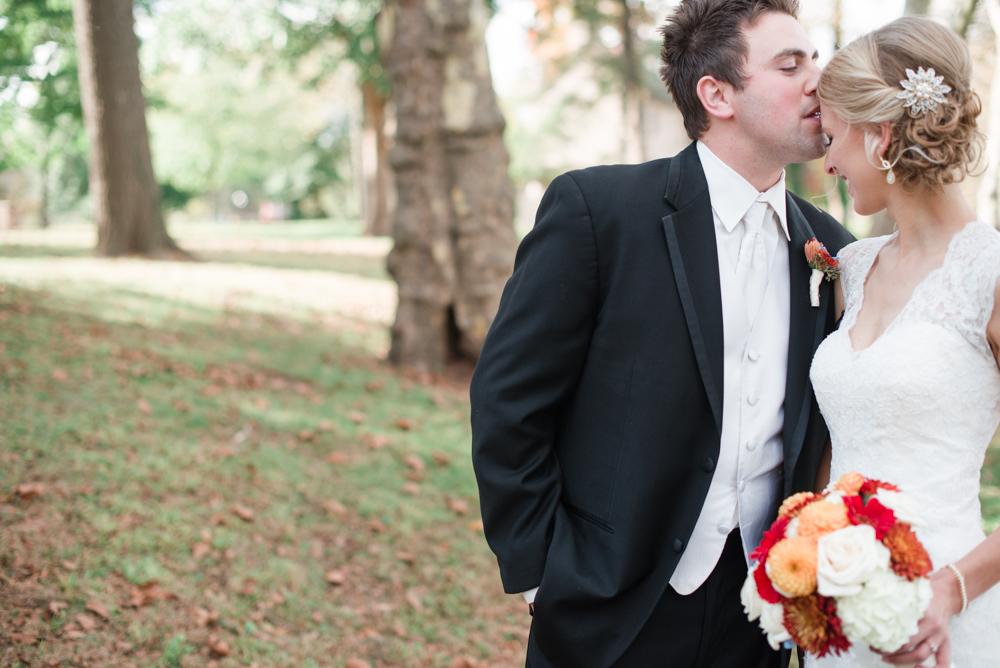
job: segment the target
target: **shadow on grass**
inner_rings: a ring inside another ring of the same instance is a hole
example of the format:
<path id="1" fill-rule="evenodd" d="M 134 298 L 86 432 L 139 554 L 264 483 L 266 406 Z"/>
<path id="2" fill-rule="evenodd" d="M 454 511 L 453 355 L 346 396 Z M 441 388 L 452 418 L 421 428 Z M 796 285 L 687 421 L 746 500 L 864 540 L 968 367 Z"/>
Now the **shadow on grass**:
<path id="1" fill-rule="evenodd" d="M 460 656 L 495 666 L 522 666 L 527 627 L 519 602 L 501 594 L 495 563 L 482 537 L 474 477 L 471 471 L 466 387 L 421 383 L 393 371 L 324 326 L 253 314 L 211 311 L 137 293 L 112 317 L 103 310 L 123 295 L 79 295 L 79 301 L 9 286 L 0 296 L 0 441 L 0 574 L 0 666 L 21 666 L 65 663 L 111 666 L 196 665 L 342 666 L 351 657 L 394 666 L 447 665 Z"/>

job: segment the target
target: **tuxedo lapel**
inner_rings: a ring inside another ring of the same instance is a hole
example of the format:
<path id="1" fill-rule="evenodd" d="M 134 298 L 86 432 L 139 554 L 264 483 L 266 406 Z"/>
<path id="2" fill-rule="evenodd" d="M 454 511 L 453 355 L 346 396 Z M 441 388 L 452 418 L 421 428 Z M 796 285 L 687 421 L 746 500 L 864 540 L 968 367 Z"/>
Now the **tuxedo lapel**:
<path id="1" fill-rule="evenodd" d="M 820 307 L 811 307 L 809 295 L 809 282 L 811 271 L 805 258 L 804 248 L 806 242 L 815 236 L 812 230 L 798 206 L 790 195 L 786 195 L 789 236 L 790 324 L 783 435 L 786 497 L 792 483 L 793 472 L 802 447 L 811 407 L 809 373 L 812 357 L 822 340 L 828 311 L 829 299 L 833 298 L 831 284 L 823 280 L 820 289 Z"/>
<path id="2" fill-rule="evenodd" d="M 671 162 L 665 199 L 677 210 L 662 219 L 671 265 L 700 373 L 718 429 L 721 434 L 724 348 L 722 303 L 717 246 L 711 203 L 707 184 L 695 144 L 693 143 Z"/>

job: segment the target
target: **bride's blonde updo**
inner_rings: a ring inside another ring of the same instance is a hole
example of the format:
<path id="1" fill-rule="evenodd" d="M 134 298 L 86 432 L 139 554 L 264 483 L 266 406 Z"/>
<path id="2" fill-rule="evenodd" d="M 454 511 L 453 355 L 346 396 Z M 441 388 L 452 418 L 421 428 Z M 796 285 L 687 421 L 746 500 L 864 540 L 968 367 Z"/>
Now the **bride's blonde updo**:
<path id="1" fill-rule="evenodd" d="M 962 179 L 976 167 L 982 151 L 983 137 L 977 128 L 977 118 L 981 112 L 980 97 L 971 89 L 972 59 L 965 42 L 950 29 L 926 18 L 906 17 L 894 21 L 852 42 L 835 54 L 822 73 L 818 91 L 819 99 L 850 126 L 864 131 L 868 159 L 877 167 L 882 166 L 877 150 L 881 134 L 878 123 L 890 122 L 891 138 L 883 157 L 891 163 L 897 179 L 908 189 L 926 188 L 935 189 Z M 951 89 L 938 109 L 914 117 L 896 95 L 904 90 L 899 82 L 908 80 L 906 69 L 916 72 L 918 68 L 933 69 Z"/>

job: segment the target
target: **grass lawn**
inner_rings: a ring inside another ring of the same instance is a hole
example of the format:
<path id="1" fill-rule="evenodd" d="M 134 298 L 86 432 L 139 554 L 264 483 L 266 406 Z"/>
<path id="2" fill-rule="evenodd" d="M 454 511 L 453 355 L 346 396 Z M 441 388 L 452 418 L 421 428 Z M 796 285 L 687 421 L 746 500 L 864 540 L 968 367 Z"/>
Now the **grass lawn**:
<path id="1" fill-rule="evenodd" d="M 282 249 L 285 268 L 238 249 L 230 262 L 174 263 L 94 259 L 44 240 L 0 246 L 0 633 L 0 666 L 352 666 L 522 666 L 527 624 L 523 603 L 502 594 L 494 560 L 483 538 L 469 453 L 467 376 L 408 378 L 379 360 L 387 347 L 386 321 L 394 305 L 394 286 L 366 268 L 383 261 L 364 250 L 345 253 L 360 271 L 322 262 L 328 254 Z"/>
<path id="2" fill-rule="evenodd" d="M 528 625 L 523 601 L 502 594 L 496 564 L 483 538 L 469 453 L 467 371 L 421 378 L 400 374 L 384 363 L 396 292 L 383 270 L 387 241 L 350 237 L 347 224 L 307 223 L 300 227 L 212 225 L 174 230 L 207 262 L 175 263 L 91 258 L 88 229 L 70 226 L 0 234 L 0 666 L 116 666 L 323 667 L 430 666 L 469 668 L 522 666 Z M 991 449 L 983 473 L 982 499 L 988 530 L 1000 525 L 1000 461 Z"/>

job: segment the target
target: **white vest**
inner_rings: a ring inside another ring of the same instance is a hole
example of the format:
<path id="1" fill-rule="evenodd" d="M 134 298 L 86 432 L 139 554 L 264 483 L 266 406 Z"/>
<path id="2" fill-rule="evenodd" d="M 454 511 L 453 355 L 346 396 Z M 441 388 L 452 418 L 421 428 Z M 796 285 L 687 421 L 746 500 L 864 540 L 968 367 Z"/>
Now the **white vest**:
<path id="1" fill-rule="evenodd" d="M 688 595 L 702 585 L 717 565 L 729 533 L 740 526 L 745 556 L 756 547 L 780 503 L 783 484 L 783 425 L 790 319 L 788 240 L 781 234 L 770 265 L 767 289 L 755 322 L 749 322 L 743 295 L 730 259 L 720 243 L 718 247 L 724 330 L 724 371 L 723 410 L 720 454 L 707 497 L 687 546 L 670 580 L 670 584 L 679 594 Z"/>

